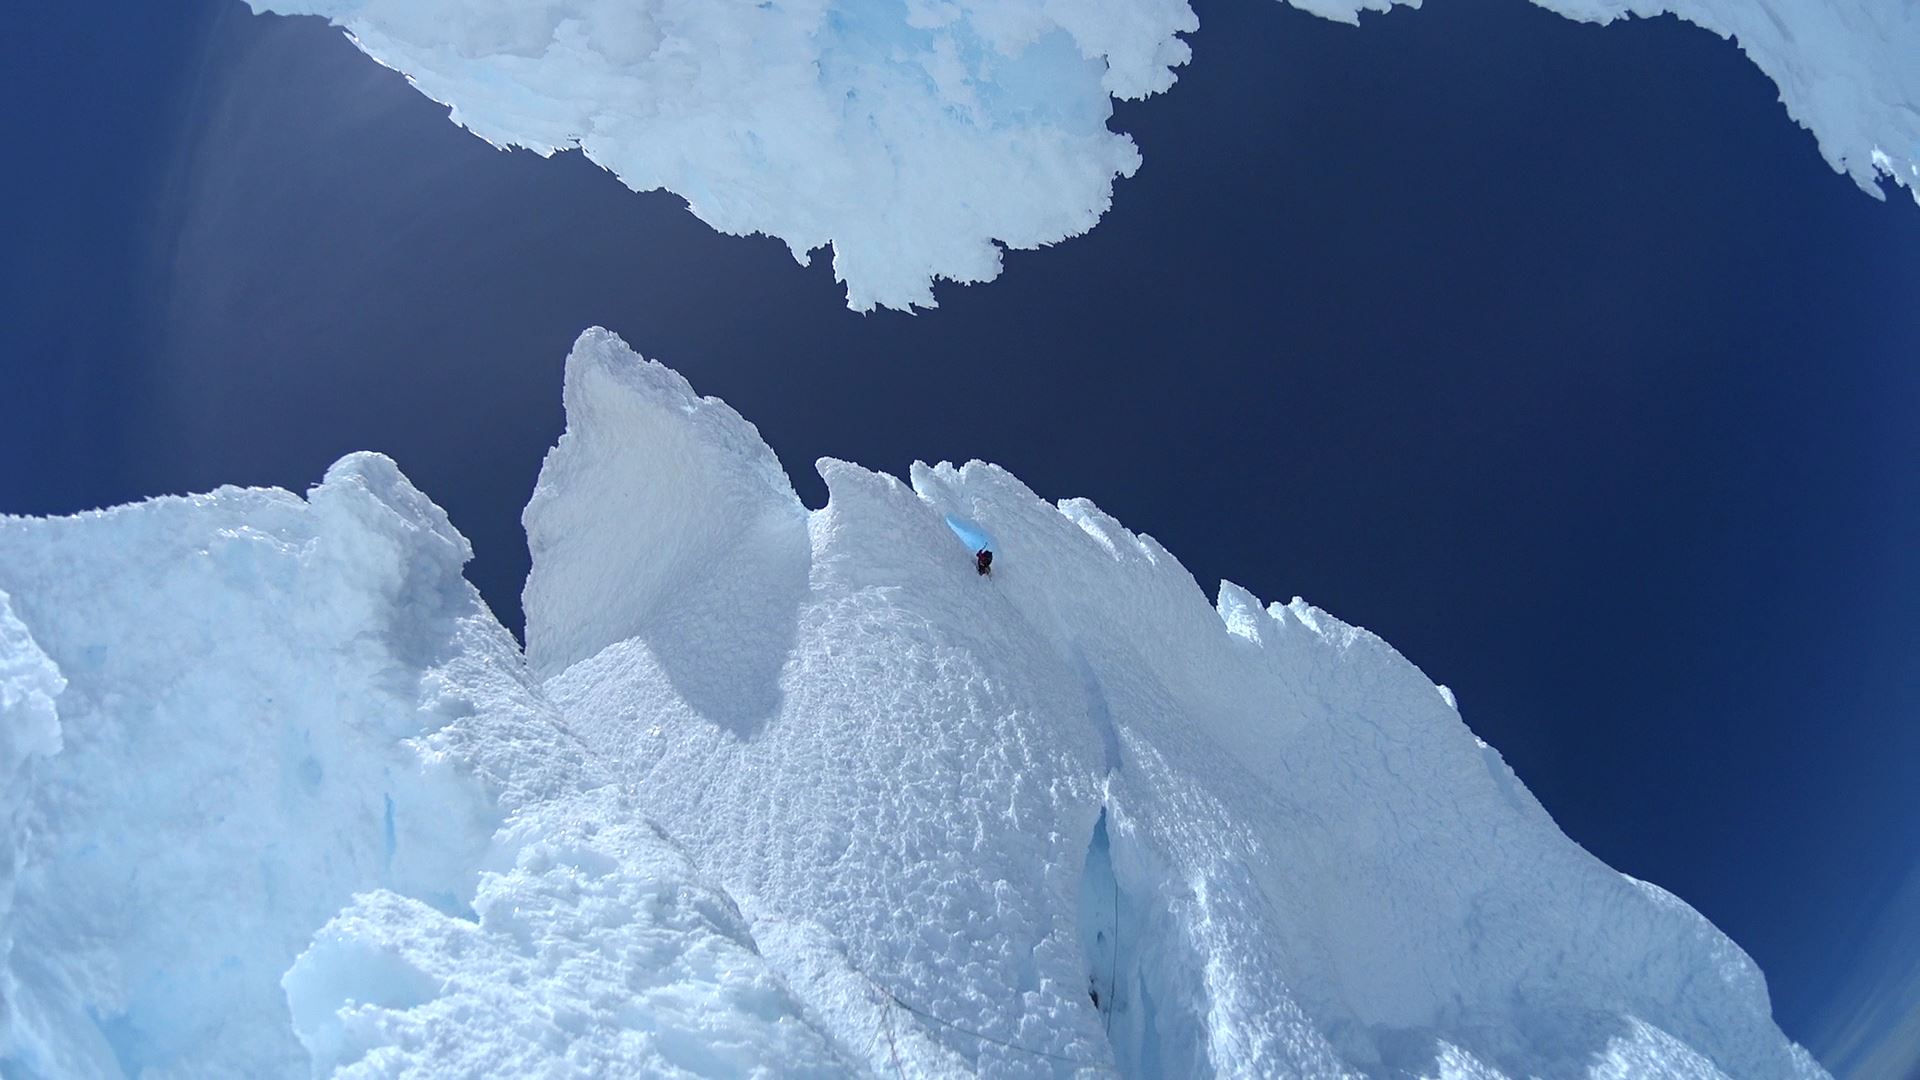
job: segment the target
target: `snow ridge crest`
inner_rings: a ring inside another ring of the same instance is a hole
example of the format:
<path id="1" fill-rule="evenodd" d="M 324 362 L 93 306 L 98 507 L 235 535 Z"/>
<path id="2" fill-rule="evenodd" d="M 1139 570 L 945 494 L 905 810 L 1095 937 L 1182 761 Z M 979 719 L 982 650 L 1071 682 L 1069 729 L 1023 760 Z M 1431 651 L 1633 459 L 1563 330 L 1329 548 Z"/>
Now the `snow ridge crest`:
<path id="1" fill-rule="evenodd" d="M 694 1076 L 952 1074 L 1584 1076 L 1823 1077 L 1771 1022 L 1764 981 L 1748 957 L 1678 898 L 1615 873 L 1570 842 L 1437 686 L 1384 642 L 1296 600 L 1282 607 L 1226 582 L 1211 599 L 1164 547 L 1077 499 L 1051 504 L 992 464 L 915 464 L 907 481 L 827 460 L 828 506 L 808 513 L 752 425 L 603 330 L 582 335 L 567 365 L 568 430 L 548 458 L 526 517 L 534 557 L 525 655 L 459 575 L 469 549 L 442 512 L 378 454 L 344 458 L 310 494 L 234 489 L 62 519 L 0 519 L 0 779 L 0 897 L 0 1070 L 9 1075 L 459 1076 L 492 1069 Z M 998 552 L 991 578 L 974 572 L 975 536 Z"/>

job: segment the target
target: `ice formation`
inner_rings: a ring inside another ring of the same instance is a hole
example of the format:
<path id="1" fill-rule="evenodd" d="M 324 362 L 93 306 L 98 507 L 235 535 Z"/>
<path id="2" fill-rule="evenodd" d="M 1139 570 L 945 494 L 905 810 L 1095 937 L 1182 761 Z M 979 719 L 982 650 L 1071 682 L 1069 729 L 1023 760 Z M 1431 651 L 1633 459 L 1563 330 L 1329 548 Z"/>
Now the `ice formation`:
<path id="1" fill-rule="evenodd" d="M 828 244 L 853 308 L 933 306 L 932 281 L 981 282 L 999 274 L 1002 248 L 1035 248 L 1085 233 L 1110 206 L 1113 184 L 1141 163 L 1133 140 L 1106 127 L 1112 101 L 1165 91 L 1190 52 L 1180 35 L 1198 26 L 1184 0 L 555 0 L 246 0 L 257 11 L 320 15 L 346 28 L 360 48 L 451 109 L 454 120 L 492 143 L 548 153 L 576 147 L 636 190 L 666 189 L 682 196 L 695 214 L 721 232 L 777 236 L 801 261 Z M 1671 13 L 1737 42 L 1780 89 L 1788 114 L 1813 131 L 1827 161 L 1877 197 L 1882 175 L 1920 193 L 1920 18 L 1907 0 L 1535 0 L 1566 17 L 1589 21 Z M 1347 22 L 1396 0 L 1287 0 L 1306 11 Z"/>
<path id="2" fill-rule="evenodd" d="M 525 514 L 534 556 L 524 654 L 460 575 L 470 550 L 439 509 L 378 454 L 343 458 L 308 495 L 232 488 L 59 519 L 0 518 L 0 1072 L 6 1076 L 894 1075 L 1822 1077 L 1820 1068 L 1772 1024 L 1762 975 L 1738 948 L 1676 897 L 1610 870 L 1563 836 L 1495 751 L 1471 735 L 1446 693 L 1380 640 L 1300 601 L 1266 606 L 1229 583 L 1212 603 L 1170 553 L 1079 500 L 1048 504 L 992 465 L 913 467 L 910 483 L 828 459 L 829 504 L 809 512 L 750 423 L 602 330 L 586 333 L 566 364 L 567 425 Z M 1000 552 L 992 579 L 972 571 L 973 536 Z"/>

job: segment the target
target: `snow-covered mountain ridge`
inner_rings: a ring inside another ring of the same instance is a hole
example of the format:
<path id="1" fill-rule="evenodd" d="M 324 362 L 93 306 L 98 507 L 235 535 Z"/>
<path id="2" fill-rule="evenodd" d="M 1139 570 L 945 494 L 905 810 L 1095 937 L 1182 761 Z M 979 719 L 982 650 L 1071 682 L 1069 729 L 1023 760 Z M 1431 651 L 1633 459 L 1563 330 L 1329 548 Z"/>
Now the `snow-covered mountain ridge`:
<path id="1" fill-rule="evenodd" d="M 378 454 L 343 458 L 308 495 L 230 488 L 58 519 L 0 518 L 0 1071 L 12 1076 L 932 1075 L 1817 1077 L 1825 1073 L 1772 1024 L 1762 975 L 1739 949 L 1676 897 L 1612 871 L 1572 843 L 1433 683 L 1379 639 L 1300 602 L 1268 606 L 1229 583 L 1212 603 L 1170 553 L 1079 500 L 1048 504 L 995 466 L 915 466 L 908 481 L 827 460 L 828 505 L 808 512 L 751 424 L 598 329 L 581 336 L 566 366 L 567 432 L 549 456 L 525 518 L 534 558 L 524 653 L 460 575 L 470 550 L 443 513 Z M 956 532 L 992 537 L 995 573 L 982 579 Z"/>

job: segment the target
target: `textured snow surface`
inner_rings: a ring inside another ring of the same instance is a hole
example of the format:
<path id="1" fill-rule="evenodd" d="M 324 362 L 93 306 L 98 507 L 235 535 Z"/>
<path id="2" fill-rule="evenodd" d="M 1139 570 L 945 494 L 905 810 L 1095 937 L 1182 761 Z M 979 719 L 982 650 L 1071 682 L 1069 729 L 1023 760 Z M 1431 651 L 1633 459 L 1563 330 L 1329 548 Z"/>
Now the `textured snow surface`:
<path id="1" fill-rule="evenodd" d="M 1565 838 L 1495 752 L 1470 734 L 1444 692 L 1380 640 L 1304 603 L 1266 605 L 1229 583 L 1212 602 L 1170 554 L 1081 501 L 1047 503 L 992 465 L 914 467 L 908 482 L 828 459 L 828 506 L 807 512 L 751 424 L 604 331 L 589 331 L 566 365 L 567 433 L 549 456 L 526 517 L 534 555 L 525 658 L 458 573 L 469 551 L 443 514 L 377 454 L 343 459 L 309 495 L 229 489 L 63 519 L 0 519 L 1 870 L 0 1073 L 13 1076 L 905 1075 L 1823 1077 L 1773 1025 L 1762 975 L 1739 949 L 1676 897 L 1610 870 Z M 993 541 L 996 572 L 982 579 L 954 522 Z"/>
<path id="2" fill-rule="evenodd" d="M 344 458 L 304 500 L 285 491 L 228 489 L 62 519 L 0 519 L 0 638 L 0 944 L 0 1077 L 292 1077 L 342 1064 L 350 1075 L 470 1075 L 480 1060 L 519 1076 L 580 1062 L 619 1062 L 628 1074 L 741 1075 L 731 1062 L 820 1059 L 819 1039 L 807 1042 L 718 891 L 692 877 L 683 858 L 610 798 L 612 774 L 572 739 L 529 679 L 516 645 L 459 574 L 471 551 L 440 511 L 378 454 Z"/>
<path id="3" fill-rule="evenodd" d="M 522 146 L 544 155 L 575 146 L 636 190 L 666 189 L 682 196 L 695 214 L 721 232 L 777 236 L 801 260 L 828 243 L 852 308 L 933 306 L 932 281 L 981 282 L 999 275 L 1002 248 L 1035 248 L 1087 232 L 1110 205 L 1114 181 L 1133 174 L 1141 159 L 1130 137 L 1107 129 L 1112 100 L 1166 91 L 1190 52 L 1180 35 L 1199 25 L 1186 0 L 554 0 L 246 0 L 255 11 L 320 15 L 346 28 L 361 49 L 452 109 L 452 119 L 497 146 Z M 1825 159 L 1877 197 L 1882 174 L 1920 193 L 1920 8 L 1906 0 L 1535 0 L 1548 9 L 1585 22 L 1670 13 L 1736 41 L 1779 87 L 1789 115 L 1814 132 Z M 1346 22 L 1394 0 L 1287 0 L 1306 11 Z"/>
<path id="4" fill-rule="evenodd" d="M 283 980 L 293 1022 L 319 1076 L 753 1076 L 840 1076 L 853 1070 L 802 1020 L 782 981 L 759 960 L 738 909 L 722 891 L 700 882 L 690 863 L 623 801 L 602 796 L 561 800 L 521 815 L 503 833 L 480 878 L 472 915 L 452 915 L 384 888 L 361 894 L 319 932 Z"/>
<path id="5" fill-rule="evenodd" d="M 617 0 L 532 4 L 516 0 L 248 0 L 257 11 L 322 15 L 345 27 L 367 54 L 406 73 L 423 93 L 454 108 L 454 120 L 498 146 L 517 145 L 545 154 L 575 146 L 636 190 L 668 189 L 684 197 L 695 214 L 721 232 L 777 236 L 799 257 L 832 242 L 835 272 L 854 308 L 933 306 L 932 280 L 986 281 L 1000 273 L 1000 245 L 1029 249 L 1088 231 L 1109 205 L 1114 178 L 1132 174 L 1140 160 L 1131 139 L 1106 129 L 1113 95 L 1135 97 L 1166 88 L 1189 51 L 1174 35 L 1195 25 L 1182 0 L 848 0 Z"/>

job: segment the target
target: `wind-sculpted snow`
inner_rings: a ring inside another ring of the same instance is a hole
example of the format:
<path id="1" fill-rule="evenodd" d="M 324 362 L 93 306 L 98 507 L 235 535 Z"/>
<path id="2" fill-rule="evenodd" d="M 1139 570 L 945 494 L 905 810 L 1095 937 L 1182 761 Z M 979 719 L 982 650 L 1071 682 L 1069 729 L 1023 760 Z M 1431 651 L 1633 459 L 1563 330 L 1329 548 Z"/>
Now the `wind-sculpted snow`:
<path id="1" fill-rule="evenodd" d="M 29 794 L 35 789 L 40 761 L 60 750 L 61 736 L 56 703 L 67 683 L 14 614 L 7 594 L 0 590 L 0 1031 L 15 1025 L 22 988 L 14 979 L 11 958 L 17 921 L 13 916 L 13 899 L 27 841 Z"/>
<path id="2" fill-rule="evenodd" d="M 438 708 L 418 692 L 463 599 L 471 616 L 483 613 L 459 573 L 467 548 L 442 515 L 381 457 L 344 460 L 306 502 L 284 492 L 227 490 L 62 520 L 0 520 L 0 588 L 12 593 L 15 614 L 68 684 L 57 699 L 59 743 L 32 763 L 17 836 L 7 1028 L 0 1032 L 0 1073 L 34 1076 L 291 1072 L 302 1058 L 278 1003 L 277 978 L 311 932 L 359 886 L 389 882 L 452 905 L 459 884 L 450 867 L 474 856 L 490 830 L 461 778 L 410 737 L 431 737 Z"/>
<path id="3" fill-rule="evenodd" d="M 659 365 L 633 365 L 624 344 L 605 330 L 583 336 L 575 352 L 604 354 L 606 362 L 569 364 L 563 396 L 570 414 L 587 420 L 566 432 L 543 464 L 547 482 L 535 492 L 525 514 L 530 548 L 545 566 L 565 569 L 531 578 L 524 593 L 529 661 L 545 677 L 614 643 L 643 634 L 662 639 L 662 660 L 685 675 L 681 691 L 717 709 L 724 703 L 763 713 L 772 708 L 773 683 L 791 638 L 791 617 L 769 617 L 769 610 L 798 604 L 808 560 L 806 511 L 756 430 L 723 402 L 698 398 L 678 374 Z M 590 489 L 618 512 L 559 496 Z M 768 580 L 788 583 L 774 592 L 753 592 Z"/>
<path id="4" fill-rule="evenodd" d="M 688 861 L 623 802 L 604 790 L 594 796 L 558 800 L 520 815 L 503 831 L 479 881 L 472 918 L 452 915 L 384 889 L 362 894 L 319 932 L 284 980 L 293 1020 L 320 1076 L 772 1076 L 840 1076 L 851 1068 L 802 1020 L 780 980 L 759 960 L 738 910 L 722 892 L 701 882 Z"/>
<path id="5" fill-rule="evenodd" d="M 377 454 L 343 459 L 305 501 L 284 491 L 228 489 L 57 520 L 0 519 L 0 643 L 0 825 L 0 1038 L 0 1075 L 17 1078 L 295 1076 L 336 1063 L 361 1076 L 453 1072 L 449 1048 L 477 1029 L 502 1033 L 490 1045 L 534 1075 L 568 1060 L 567 1018 L 547 1013 L 548 1033 L 520 1012 L 581 1002 L 568 1016 L 597 1026 L 580 1051 L 636 1075 L 677 1057 L 686 997 L 741 1000 L 739 1013 L 716 1010 L 699 1033 L 803 1061 L 808 1047 L 715 891 L 689 875 L 680 856 L 633 818 L 608 812 L 611 774 L 568 735 L 530 681 L 515 644 L 459 574 L 470 549 L 441 512 Z M 485 954 L 499 975 L 534 974 L 515 986 L 447 979 L 443 942 Z M 571 967 L 556 934 L 587 950 L 597 921 L 626 963 Z M 725 1048 L 682 1055 L 693 1075 L 738 1075 Z M 526 907 L 523 917 L 500 914 L 501 897 Z M 614 1016 L 604 1003 L 635 997 Z"/>
<path id="6" fill-rule="evenodd" d="M 1300 601 L 1270 606 L 1228 583 L 1211 603 L 1170 553 L 1079 500 L 1050 504 L 992 465 L 913 467 L 908 481 L 824 460 L 829 504 L 806 512 L 751 424 L 604 331 L 588 332 L 567 361 L 567 424 L 526 514 L 533 549 L 527 662 L 458 572 L 469 550 L 443 514 L 378 455 L 345 458 L 309 495 L 229 489 L 63 519 L 0 519 L 0 812 L 1 1073 L 12 1076 L 899 1075 L 1821 1077 L 1820 1069 L 1773 1026 L 1762 975 L 1740 950 L 1676 897 L 1612 871 L 1571 843 L 1435 684 L 1380 640 Z M 974 536 L 998 552 L 991 578 L 973 571 Z"/>
<path id="7" fill-rule="evenodd" d="M 831 242 L 835 269 L 854 308 L 933 306 L 932 280 L 986 281 L 1000 273 L 1000 247 L 1034 248 L 1088 231 L 1109 205 L 1114 178 L 1133 174 L 1140 161 L 1131 139 L 1106 129 L 1113 94 L 1130 98 L 1166 88 L 1188 49 L 1174 35 L 1194 25 L 1183 0 L 1132 0 L 1119 8 L 1097 0 L 609 0 L 531 5 L 512 0 L 248 0 L 257 11 L 320 14 L 345 27 L 366 53 L 406 74 L 424 94 L 453 106 L 453 119 L 496 146 L 521 145 L 544 155 L 575 146 L 637 191 L 664 188 L 682 196 L 695 214 L 721 232 L 777 236 L 801 261 Z"/>
<path id="8" fill-rule="evenodd" d="M 1001 271 L 1001 248 L 1038 248 L 1091 230 L 1111 203 L 1113 184 L 1141 164 L 1133 140 L 1107 128 L 1112 100 L 1166 91 L 1190 52 L 1180 35 L 1198 27 L 1187 0 L 569 0 L 532 5 L 513 0 L 247 0 L 256 11 L 321 15 L 346 28 L 362 51 L 405 74 L 421 92 L 452 107 L 452 119 L 497 146 L 523 146 L 543 155 L 576 147 L 638 192 L 663 188 L 683 196 L 694 214 L 723 233 L 777 236 L 801 262 L 829 243 L 853 308 L 934 306 L 933 281 L 987 282 Z M 1826 161 L 1878 197 L 1882 174 L 1920 193 L 1920 25 L 1908 0 L 1670 0 L 1535 0 L 1549 9 L 1586 22 L 1667 12 L 1736 40 L 1779 88 L 1789 114 L 1814 132 Z M 1288 0 L 1304 10 L 1346 22 L 1395 0 Z"/>
<path id="9" fill-rule="evenodd" d="M 790 624 L 770 715 L 712 714 L 665 656 L 720 656 L 686 640 L 703 596 L 648 601 L 647 629 L 551 676 L 545 689 L 579 734 L 631 780 L 638 803 L 744 903 L 765 951 L 843 1046 L 861 1046 L 888 1020 L 925 1041 L 873 1049 L 866 1064 L 1040 1076 L 1074 1064 L 1138 1075 L 1324 1075 L 1395 1070 L 1461 1075 L 1668 1072 L 1749 1077 L 1819 1075 L 1770 1023 L 1763 979 L 1742 953 L 1683 903 L 1610 870 L 1566 840 L 1493 750 L 1473 738 L 1439 689 L 1378 639 L 1303 604 L 1265 607 L 1231 584 L 1212 605 L 1169 553 L 1080 501 L 1049 505 L 991 465 L 914 467 L 911 486 L 843 462 L 822 461 L 830 503 L 809 516 L 809 560 L 765 559 L 732 585 L 733 619 Z M 569 386 L 640 400 L 569 407 L 569 430 L 527 513 L 532 532 L 627 513 L 598 486 L 576 486 L 591 446 L 610 448 L 602 467 L 654 492 L 650 517 L 701 516 L 708 493 L 654 477 L 653 461 L 686 457 L 689 442 L 734 455 L 752 482 L 718 493 L 739 522 L 789 514 L 792 493 L 763 483 L 773 456 L 735 419 L 600 331 L 584 337 L 569 362 Z M 527 594 L 609 601 L 558 585 L 606 573 L 607 550 L 537 549 Z M 951 519 L 991 534 L 999 555 L 991 579 L 976 575 Z M 1084 926 L 1083 883 L 1096 874 L 1113 884 L 1106 928 Z M 594 425 L 642 416 L 644 426 L 607 434 Z"/>

